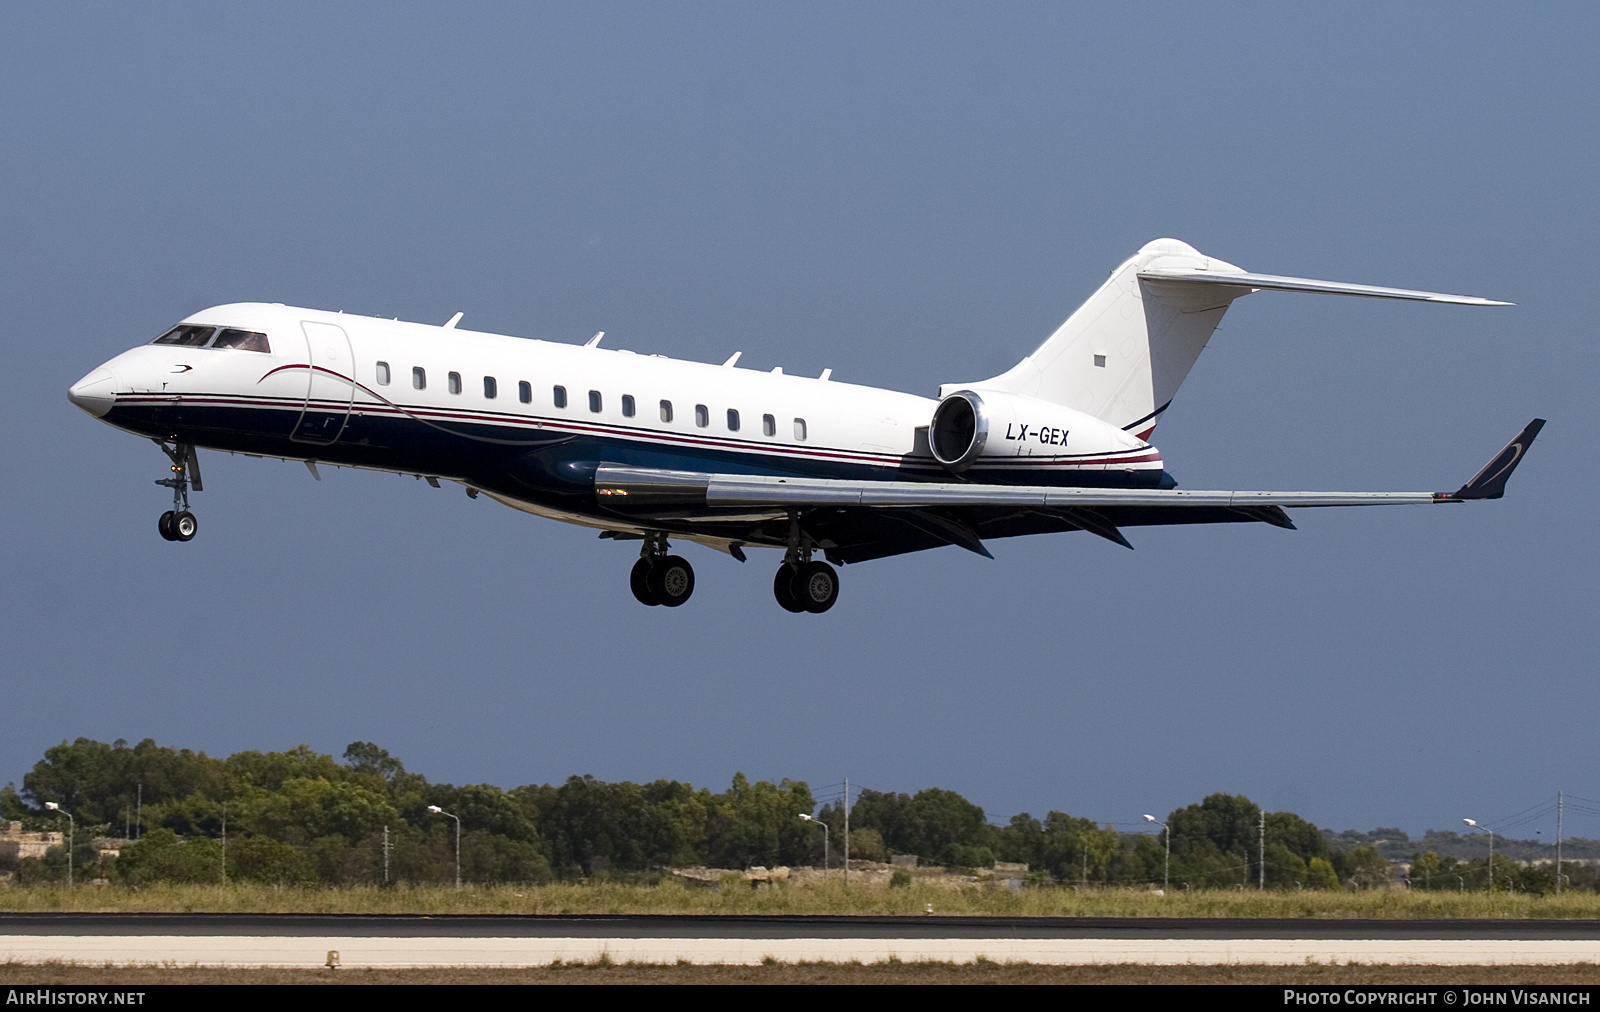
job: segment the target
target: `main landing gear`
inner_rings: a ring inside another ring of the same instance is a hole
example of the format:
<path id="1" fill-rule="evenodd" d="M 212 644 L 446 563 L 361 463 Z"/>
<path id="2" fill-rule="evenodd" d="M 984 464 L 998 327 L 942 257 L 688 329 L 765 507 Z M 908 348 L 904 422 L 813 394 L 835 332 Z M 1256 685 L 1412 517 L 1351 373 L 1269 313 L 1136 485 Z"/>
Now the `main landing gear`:
<path id="1" fill-rule="evenodd" d="M 820 614 L 830 609 L 837 599 L 839 587 L 837 571 L 825 562 L 811 559 L 812 548 L 804 539 L 796 538 L 774 578 L 774 596 L 781 607 L 792 613 L 808 612 Z"/>
<path id="2" fill-rule="evenodd" d="M 694 572 L 689 563 L 681 557 L 668 554 L 669 546 L 665 534 L 646 535 L 639 560 L 635 564 L 630 575 L 630 587 L 637 600 L 646 605 L 676 607 L 686 602 L 692 594 L 694 587 Z"/>
<path id="3" fill-rule="evenodd" d="M 172 476 L 155 482 L 173 489 L 173 509 L 163 513 L 158 520 L 158 531 L 164 540 L 186 542 L 194 538 L 198 529 L 197 519 L 189 509 L 188 492 L 191 486 L 196 491 L 204 490 L 194 445 L 155 440 L 171 461 Z"/>

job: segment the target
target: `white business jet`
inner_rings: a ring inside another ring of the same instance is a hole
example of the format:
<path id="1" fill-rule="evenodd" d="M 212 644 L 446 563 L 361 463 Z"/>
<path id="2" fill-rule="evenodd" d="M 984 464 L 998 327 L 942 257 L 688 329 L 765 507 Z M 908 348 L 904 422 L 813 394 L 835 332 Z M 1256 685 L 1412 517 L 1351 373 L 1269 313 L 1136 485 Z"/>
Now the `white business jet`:
<path id="1" fill-rule="evenodd" d="M 315 477 L 318 463 L 416 475 L 437 486 L 442 479 L 531 514 L 598 529 L 602 538 L 642 542 L 630 587 L 643 604 L 677 606 L 689 600 L 695 581 L 692 566 L 669 549 L 669 538 L 698 542 L 744 561 L 746 547 L 771 547 L 785 553 L 773 584 L 778 603 L 790 612 L 826 612 L 836 601 L 839 580 L 833 566 L 948 545 L 986 555 L 985 539 L 1080 529 L 1130 548 L 1123 527 L 1254 521 L 1292 529 L 1284 508 L 1439 503 L 1496 497 L 1544 422 L 1535 421 L 1456 493 L 1199 491 L 1176 488 L 1149 436 L 1232 301 L 1262 289 L 1488 306 L 1508 304 L 1475 298 L 1250 273 L 1166 238 L 1129 258 L 1054 334 L 1013 368 L 988 380 L 941 385 L 939 400 L 815 378 L 739 369 L 736 354 L 719 366 L 600 348 L 601 333 L 579 347 L 461 330 L 459 313 L 442 327 L 257 303 L 212 307 L 92 371 L 68 390 L 71 402 L 113 426 L 156 441 L 170 458 L 173 507 L 158 520 L 163 538 L 186 543 L 198 528 L 187 497 L 202 488 L 197 447 L 304 462 Z"/>

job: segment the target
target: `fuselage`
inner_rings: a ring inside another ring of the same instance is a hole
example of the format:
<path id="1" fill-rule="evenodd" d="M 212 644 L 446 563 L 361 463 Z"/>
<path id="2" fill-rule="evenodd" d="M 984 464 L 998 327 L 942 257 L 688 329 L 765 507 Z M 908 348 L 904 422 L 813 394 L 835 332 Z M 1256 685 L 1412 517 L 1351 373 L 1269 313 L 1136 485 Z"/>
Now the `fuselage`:
<path id="1" fill-rule="evenodd" d="M 937 400 L 847 383 L 646 355 L 270 304 L 248 303 L 215 307 L 190 316 L 166 336 L 112 358 L 70 388 L 71 401 L 110 424 L 144 437 L 224 451 L 372 469 L 454 481 L 530 512 L 602 528 L 628 529 L 596 503 L 593 476 L 600 462 L 681 471 L 872 480 L 951 481 L 951 474 L 929 451 L 927 431 Z M 1055 405 L 1023 408 L 995 424 L 987 448 L 962 478 L 990 483 L 1106 487 L 1153 487 L 1166 483 L 1160 455 L 1149 443 L 1102 420 Z"/>

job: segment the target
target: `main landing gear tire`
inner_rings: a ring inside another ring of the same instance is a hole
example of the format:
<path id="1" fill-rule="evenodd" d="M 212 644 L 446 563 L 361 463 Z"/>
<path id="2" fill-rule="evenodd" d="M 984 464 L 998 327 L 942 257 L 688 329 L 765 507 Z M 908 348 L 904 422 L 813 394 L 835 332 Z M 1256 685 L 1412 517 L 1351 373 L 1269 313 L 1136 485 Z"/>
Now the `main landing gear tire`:
<path id="1" fill-rule="evenodd" d="M 828 563 L 813 561 L 796 566 L 782 565 L 774 578 L 774 595 L 781 607 L 790 612 L 808 612 L 820 614 L 830 609 L 837 599 L 839 583 L 836 571 Z"/>
<path id="2" fill-rule="evenodd" d="M 799 613 L 806 610 L 794 592 L 794 581 L 797 574 L 796 567 L 786 564 L 779 567 L 774 579 L 773 591 L 778 604 L 784 609 L 792 613 Z"/>
<path id="3" fill-rule="evenodd" d="M 158 521 L 158 530 L 163 540 L 172 541 L 176 539 L 172 532 L 171 525 L 172 520 L 175 515 L 175 511 L 170 510 L 162 513 Z"/>
<path id="4" fill-rule="evenodd" d="M 648 606 L 655 606 L 662 603 L 650 588 L 649 581 L 649 574 L 651 566 L 651 559 L 640 558 L 633 567 L 630 574 L 630 589 L 637 600 L 641 603 Z"/>
<path id="5" fill-rule="evenodd" d="M 677 556 L 666 556 L 653 561 L 648 570 L 646 581 L 649 589 L 657 603 L 669 607 L 679 607 L 691 597 L 694 587 L 694 571 L 687 561 Z"/>
<path id="6" fill-rule="evenodd" d="M 814 561 L 800 565 L 792 585 L 795 596 L 807 612 L 821 614 L 832 607 L 838 597 L 839 583 L 836 571 L 825 562 Z"/>

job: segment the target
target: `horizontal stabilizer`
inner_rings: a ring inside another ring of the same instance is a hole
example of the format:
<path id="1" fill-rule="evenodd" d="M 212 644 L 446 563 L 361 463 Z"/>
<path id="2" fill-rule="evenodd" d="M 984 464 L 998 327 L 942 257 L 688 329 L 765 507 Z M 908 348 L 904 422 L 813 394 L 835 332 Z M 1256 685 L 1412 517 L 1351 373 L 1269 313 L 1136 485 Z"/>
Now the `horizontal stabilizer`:
<path id="1" fill-rule="evenodd" d="M 1252 289 L 1354 296 L 1479 306 L 1503 306 L 1511 303 L 1466 296 L 1242 272 L 1220 272 L 1197 269 L 1148 269 L 1137 273 L 1141 280 Z"/>
<path id="2" fill-rule="evenodd" d="M 1524 430 L 1503 449 L 1476 475 L 1450 497 L 1460 500 L 1485 499 L 1498 499 L 1504 495 L 1506 482 L 1545 423 L 1544 419 L 1536 418 L 1526 426 Z"/>

